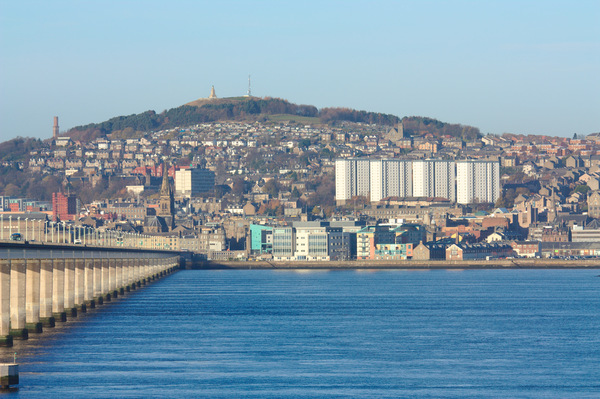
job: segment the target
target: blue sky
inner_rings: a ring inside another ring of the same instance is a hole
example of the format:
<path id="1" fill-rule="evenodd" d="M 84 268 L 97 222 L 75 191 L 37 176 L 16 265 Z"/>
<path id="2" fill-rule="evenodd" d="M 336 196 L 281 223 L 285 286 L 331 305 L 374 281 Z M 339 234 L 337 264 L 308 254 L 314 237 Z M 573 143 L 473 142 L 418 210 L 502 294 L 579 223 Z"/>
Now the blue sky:
<path id="1" fill-rule="evenodd" d="M 483 133 L 517 133 L 568 136 L 600 132 L 600 1 L 181 1 L 0 1 L 0 141 L 19 136 L 51 137 L 53 115 L 59 115 L 61 129 L 152 109 L 159 112 L 208 95 L 213 84 L 219 98 L 246 94 L 248 74 L 252 74 L 252 95 L 284 98 L 292 102 L 322 107 L 339 106 L 406 116 L 416 115 L 479 127 Z"/>

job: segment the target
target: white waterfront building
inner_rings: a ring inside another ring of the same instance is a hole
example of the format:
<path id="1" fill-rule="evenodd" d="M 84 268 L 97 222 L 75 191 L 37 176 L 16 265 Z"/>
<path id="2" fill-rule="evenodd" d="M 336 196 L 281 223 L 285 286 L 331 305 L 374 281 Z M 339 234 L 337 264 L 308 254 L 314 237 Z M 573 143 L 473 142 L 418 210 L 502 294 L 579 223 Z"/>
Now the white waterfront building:
<path id="1" fill-rule="evenodd" d="M 296 242 L 294 257 L 295 260 L 318 261 L 326 261 L 330 260 L 328 252 L 328 229 L 324 226 L 312 226 L 312 223 L 295 223 L 302 226 L 295 228 L 295 244 Z"/>
<path id="2" fill-rule="evenodd" d="M 296 242 L 296 238 L 295 229 L 292 227 L 277 227 L 273 229 L 273 245 L 272 249 L 273 259 L 277 261 L 286 261 L 295 260 Z"/>

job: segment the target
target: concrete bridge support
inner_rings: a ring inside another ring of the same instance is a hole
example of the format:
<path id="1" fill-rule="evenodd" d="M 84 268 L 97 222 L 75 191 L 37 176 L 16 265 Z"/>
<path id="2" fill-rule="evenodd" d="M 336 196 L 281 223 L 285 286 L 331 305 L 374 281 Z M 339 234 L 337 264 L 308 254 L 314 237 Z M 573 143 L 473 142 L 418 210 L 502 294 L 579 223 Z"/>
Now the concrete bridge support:
<path id="1" fill-rule="evenodd" d="M 134 272 L 134 283 L 138 288 L 141 287 L 142 271 L 141 272 L 142 266 L 142 259 L 137 258 L 139 259 L 134 259 L 135 263 Z"/>
<path id="2" fill-rule="evenodd" d="M 126 268 L 127 260 L 128 259 L 121 258 L 117 260 L 117 273 L 116 277 L 117 283 L 117 290 L 119 294 L 120 295 L 124 295 L 125 291 L 124 274 Z"/>
<path id="3" fill-rule="evenodd" d="M 102 282 L 103 274 L 103 263 L 102 259 L 94 259 L 94 266 L 93 273 L 94 277 L 93 286 L 93 295 L 95 299 L 97 304 L 102 304 L 103 302 Z"/>
<path id="4" fill-rule="evenodd" d="M 84 267 L 85 267 L 84 278 L 84 300 L 87 307 L 91 308 L 95 308 L 94 291 L 94 259 L 86 259 Z"/>
<path id="5" fill-rule="evenodd" d="M 52 313 L 53 312 L 52 305 L 53 283 L 53 279 L 54 261 L 51 259 L 42 259 L 40 267 L 40 313 L 39 315 L 43 328 L 55 326 L 55 320 Z"/>
<path id="6" fill-rule="evenodd" d="M 134 258 L 130 259 L 130 284 L 132 288 L 133 289 L 139 288 L 138 287 L 138 283 L 137 285 L 138 277 L 138 259 Z"/>
<path id="7" fill-rule="evenodd" d="M 139 276 L 138 280 L 141 285 L 143 285 L 146 283 L 145 276 L 145 267 L 147 260 L 148 259 L 143 258 L 141 259 L 139 259 L 139 266 L 138 264 L 139 272 Z"/>
<path id="8" fill-rule="evenodd" d="M 111 301 L 110 288 L 110 280 L 109 263 L 109 259 L 102 259 L 102 263 L 101 286 L 101 294 L 104 301 Z"/>
<path id="9" fill-rule="evenodd" d="M 40 321 L 40 259 L 26 259 L 26 327 L 29 333 L 42 333 L 42 324 Z"/>
<path id="10" fill-rule="evenodd" d="M 85 259 L 80 258 L 75 260 L 75 276 L 74 287 L 74 303 L 75 307 L 78 312 L 86 312 L 87 310 L 84 298 L 85 290 Z"/>
<path id="11" fill-rule="evenodd" d="M 125 272 L 124 276 L 126 289 L 128 291 L 130 291 L 135 288 L 133 288 L 133 274 L 134 260 L 132 259 L 126 259 L 125 261 L 126 263 Z"/>
<path id="12" fill-rule="evenodd" d="M 147 258 L 146 275 L 147 282 L 152 281 L 152 273 L 153 267 L 155 260 L 154 258 L 149 258 L 148 260 Z"/>
<path id="13" fill-rule="evenodd" d="M 64 273 L 65 263 L 64 259 L 54 259 L 53 278 L 52 307 L 53 316 L 57 322 L 66 322 L 66 315 L 64 303 L 65 293 L 64 295 L 65 282 Z"/>
<path id="14" fill-rule="evenodd" d="M 28 331 L 26 327 L 26 261 L 23 259 L 15 259 L 10 261 L 10 330 L 9 332 L 13 339 L 28 339 Z"/>
<path id="15" fill-rule="evenodd" d="M 64 304 L 67 317 L 77 317 L 77 310 L 75 306 L 74 298 L 75 294 L 75 259 L 65 259 L 65 275 Z"/>
<path id="16" fill-rule="evenodd" d="M 86 259 L 81 258 L 53 259 L 24 259 L 0 260 L 0 346 L 11 346 L 13 339 L 27 339 L 30 333 L 42 333 L 42 327 L 53 327 L 55 321 L 66 322 L 67 316 L 75 317 L 78 311 L 85 311 L 88 305 L 95 305 L 103 300 L 109 300 L 118 294 L 172 273 L 177 266 L 178 257 L 155 258 L 136 258 Z"/>
<path id="17" fill-rule="evenodd" d="M 111 296 L 111 298 L 116 298 L 118 295 L 117 288 L 117 264 L 116 259 L 110 259 L 108 260 L 109 264 L 109 292 Z"/>
<path id="18" fill-rule="evenodd" d="M 12 346 L 13 341 L 10 332 L 10 286 L 11 262 L 7 259 L 2 259 L 0 262 L 0 313 L 0 346 Z"/>
<path id="19" fill-rule="evenodd" d="M 168 268 L 168 267 L 170 260 L 169 258 L 163 258 L 160 263 L 160 267 L 158 272 L 158 276 L 161 277 L 165 275 L 166 275 L 166 271 Z"/>
<path id="20" fill-rule="evenodd" d="M 148 273 L 147 278 L 148 276 L 148 281 L 154 281 L 154 272 L 158 259 L 150 258 L 152 259 L 148 259 L 148 263 L 149 267 L 148 269 Z"/>

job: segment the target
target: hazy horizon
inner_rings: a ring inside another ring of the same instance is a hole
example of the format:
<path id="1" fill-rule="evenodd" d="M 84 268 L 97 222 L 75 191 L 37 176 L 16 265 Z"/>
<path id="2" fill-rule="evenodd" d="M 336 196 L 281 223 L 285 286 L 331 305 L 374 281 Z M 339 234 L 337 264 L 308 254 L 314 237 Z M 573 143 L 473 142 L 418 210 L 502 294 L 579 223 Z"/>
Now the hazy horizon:
<path id="1" fill-rule="evenodd" d="M 478 127 L 482 133 L 510 133 L 560 136 L 585 135 L 600 131 L 600 3 L 595 1 L 491 1 L 487 2 L 453 1 L 304 2 L 298 3 L 267 1 L 258 2 L 134 1 L 127 2 L 23 1 L 0 3 L 0 112 L 2 141 L 19 136 L 51 138 L 53 116 L 59 116 L 61 131 L 77 126 L 150 110 L 160 112 L 209 95 L 212 84 L 219 98 L 245 95 L 248 88 L 248 74 L 252 74 L 252 95 L 278 97 L 294 103 L 326 107 L 344 107 L 403 116 L 420 116 Z"/>

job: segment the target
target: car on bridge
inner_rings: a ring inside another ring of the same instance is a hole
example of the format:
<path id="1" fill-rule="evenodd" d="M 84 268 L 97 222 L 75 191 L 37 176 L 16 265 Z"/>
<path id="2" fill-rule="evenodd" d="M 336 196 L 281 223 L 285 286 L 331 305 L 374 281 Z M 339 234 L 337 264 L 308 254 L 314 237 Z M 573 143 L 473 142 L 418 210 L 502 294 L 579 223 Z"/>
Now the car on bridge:
<path id="1" fill-rule="evenodd" d="M 22 237 L 21 233 L 12 233 L 10 237 L 10 240 L 15 241 L 22 241 Z"/>

